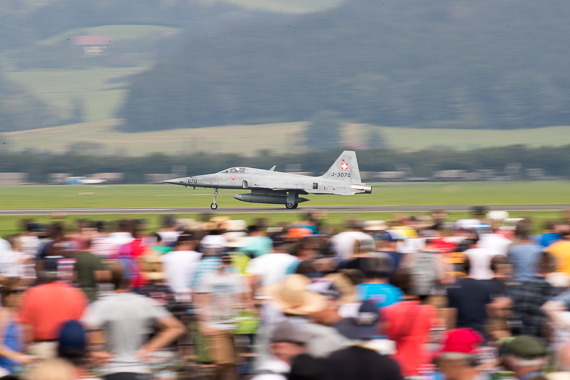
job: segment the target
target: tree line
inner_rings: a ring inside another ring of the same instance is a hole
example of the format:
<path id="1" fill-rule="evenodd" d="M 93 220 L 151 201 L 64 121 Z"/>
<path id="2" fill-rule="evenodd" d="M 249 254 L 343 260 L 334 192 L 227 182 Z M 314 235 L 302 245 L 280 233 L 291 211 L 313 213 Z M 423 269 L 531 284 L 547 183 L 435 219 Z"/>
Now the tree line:
<path id="1" fill-rule="evenodd" d="M 216 172 L 232 166 L 243 166 L 269 169 L 275 164 L 278 171 L 285 171 L 288 164 L 300 164 L 303 171 L 313 172 L 317 175 L 326 172 L 343 149 L 334 149 L 321 152 L 310 152 L 301 154 L 277 155 L 264 151 L 262 156 L 246 157 L 234 154 L 218 154 L 214 152 L 198 152 L 184 156 L 179 155 L 152 154 L 142 157 L 102 156 L 90 156 L 73 153 L 58 155 L 37 155 L 26 153 L 0 153 L 0 172 L 29 172 L 31 182 L 47 183 L 49 173 L 67 173 L 77 176 L 106 172 L 117 172 L 124 173 L 124 183 L 144 183 L 146 174 L 170 174 L 174 165 L 186 165 L 188 175 L 195 175 Z M 570 178 L 570 146 L 558 147 L 530 148 L 519 145 L 480 149 L 468 151 L 440 150 L 428 150 L 412 152 L 399 152 L 388 149 L 357 150 L 360 171 L 395 171 L 397 165 L 406 164 L 410 166 L 413 176 L 431 177 L 436 170 L 465 170 L 471 172 L 478 170 L 491 169 L 501 173 L 508 163 L 521 164 L 523 169 L 542 168 L 546 175 Z"/>
<path id="2" fill-rule="evenodd" d="M 309 120 L 321 111 L 336 111 L 344 120 L 388 126 L 508 129 L 569 124 L 570 110 L 567 106 L 570 95 L 570 38 L 570 24 L 566 19 L 567 1 L 557 0 L 541 3 L 531 0 L 521 0 L 516 3 L 491 0 L 404 1 L 351 0 L 335 9 L 302 16 L 285 22 L 255 23 L 229 31 L 188 42 L 181 54 L 159 63 L 133 80 L 126 100 L 118 116 L 125 119 L 122 130 L 132 132 L 178 128 L 196 128 L 215 125 L 250 124 Z"/>

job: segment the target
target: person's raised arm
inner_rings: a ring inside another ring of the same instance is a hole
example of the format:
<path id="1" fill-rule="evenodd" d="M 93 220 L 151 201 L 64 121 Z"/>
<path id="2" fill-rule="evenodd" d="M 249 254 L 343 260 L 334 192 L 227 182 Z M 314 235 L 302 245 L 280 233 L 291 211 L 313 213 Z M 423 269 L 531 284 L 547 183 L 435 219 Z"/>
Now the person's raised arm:
<path id="1" fill-rule="evenodd" d="M 144 358 L 150 353 L 164 347 L 172 342 L 185 333 L 186 329 L 182 323 L 173 316 L 169 316 L 158 319 L 157 326 L 160 331 L 139 350 L 139 356 Z"/>

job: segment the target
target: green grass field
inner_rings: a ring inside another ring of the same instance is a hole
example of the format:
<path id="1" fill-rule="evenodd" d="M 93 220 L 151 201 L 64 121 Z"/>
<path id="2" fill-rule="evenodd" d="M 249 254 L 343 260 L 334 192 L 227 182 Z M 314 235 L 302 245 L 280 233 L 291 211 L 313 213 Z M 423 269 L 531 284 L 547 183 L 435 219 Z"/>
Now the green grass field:
<path id="1" fill-rule="evenodd" d="M 420 205 L 533 204 L 567 204 L 569 198 L 570 182 L 558 181 L 559 182 L 447 183 L 427 183 L 375 184 L 373 194 L 348 197 L 332 196 L 310 196 L 311 201 L 300 206 L 308 209 L 312 206 L 341 205 Z M 90 208 L 113 207 L 204 207 L 204 214 L 210 214 L 210 205 L 213 191 L 205 189 L 193 189 L 167 185 L 113 185 L 111 186 L 34 186 L 0 187 L 0 209 L 27 208 Z M 111 221 L 122 218 L 134 218 L 147 220 L 150 230 L 156 229 L 160 222 L 161 214 L 133 215 L 86 215 L 82 216 L 72 215 L 65 217 L 65 224 L 72 227 L 75 220 L 82 218 Z M 280 222 L 293 222 L 301 218 L 303 214 L 293 213 L 231 213 L 231 219 L 242 219 L 249 222 L 261 217 L 266 219 L 269 224 L 276 224 Z M 367 220 L 391 220 L 394 213 L 338 213 L 330 212 L 326 219 L 328 225 L 342 224 L 348 217 L 356 217 Z M 249 206 L 267 207 L 267 205 L 248 204 L 234 200 L 231 195 L 245 191 L 233 191 L 223 190 L 218 199 L 220 208 L 215 215 L 224 215 L 224 207 Z M 20 230 L 20 222 L 29 216 L 0 216 L 0 235 L 7 236 Z M 537 230 L 543 220 L 562 217 L 560 212 L 543 211 L 545 212 L 510 212 L 511 217 L 531 217 Z M 467 213 L 450 213 L 450 221 L 467 217 Z M 203 214 L 176 215 L 180 218 L 202 219 Z M 35 221 L 45 223 L 52 219 L 48 216 L 36 216 Z"/>
<path id="2" fill-rule="evenodd" d="M 86 111 L 86 121 L 97 121 L 110 119 L 114 117 L 117 109 L 123 101 L 125 93 L 125 82 L 115 83 L 110 83 L 110 79 L 125 77 L 142 71 L 145 67 L 135 67 L 133 68 L 95 68 L 87 70 L 36 70 L 12 72 L 6 72 L 10 78 L 24 85 L 46 102 L 62 109 L 68 109 L 72 98 L 78 96 L 84 99 Z"/>
<path id="3" fill-rule="evenodd" d="M 396 183 L 374 184 L 373 194 L 367 195 L 344 196 L 322 195 L 305 196 L 312 201 L 302 204 L 303 207 L 318 206 L 413 205 L 448 205 L 555 204 L 570 204 L 570 181 L 554 181 L 552 182 L 475 182 L 453 183 Z M 0 209 L 53 208 L 151 207 L 204 207 L 206 211 L 212 200 L 213 190 L 169 185 L 128 185 L 78 186 L 34 186 L 0 187 Z M 222 190 L 217 200 L 222 211 L 223 207 L 256 206 L 265 207 L 268 205 L 250 204 L 233 200 L 233 195 L 248 192 L 244 190 Z"/>
<path id="4" fill-rule="evenodd" d="M 304 124 L 300 123 L 290 123 L 244 126 L 231 126 L 191 129 L 182 129 L 137 133 L 125 133 L 117 132 L 113 128 L 120 123 L 119 119 L 110 120 L 34 130 L 11 132 L 1 135 L 7 138 L 13 151 L 39 148 L 56 152 L 63 152 L 67 150 L 68 145 L 74 142 L 87 141 L 104 145 L 103 153 L 112 154 L 119 151 L 125 155 L 139 156 L 155 152 L 161 152 L 167 154 L 185 154 L 197 151 L 212 151 L 240 153 L 253 156 L 263 149 L 267 149 L 281 154 L 285 153 L 302 152 L 299 136 Z"/>
<path id="5" fill-rule="evenodd" d="M 172 154 L 214 150 L 223 153 L 236 153 L 254 157 L 260 150 L 267 149 L 278 154 L 304 152 L 303 133 L 306 123 L 302 122 L 249 125 L 236 125 L 189 129 L 178 129 L 127 134 L 115 131 L 114 127 L 121 123 L 120 118 L 100 121 L 32 130 L 12 132 L 1 134 L 9 140 L 12 151 L 41 148 L 53 152 L 65 152 L 70 143 L 87 141 L 102 144 L 104 154 L 111 154 L 119 151 L 127 155 L 138 156 L 156 152 Z M 533 147 L 570 145 L 570 126 L 515 130 L 415 129 L 411 128 L 377 127 L 382 132 L 389 147 L 399 150 L 416 150 L 447 146 L 456 149 L 470 149 L 484 147 L 522 144 Z M 90 118 L 95 119 L 99 116 L 111 116 L 124 96 L 124 90 L 116 88 L 104 81 L 108 78 L 130 73 L 130 69 L 100 69 L 98 78 L 92 77 L 89 83 L 76 83 L 77 95 L 90 86 L 94 88 L 100 85 L 100 91 L 89 92 L 86 101 Z M 346 144 L 365 144 L 367 134 L 371 126 L 347 124 L 344 129 L 342 141 Z M 68 106 L 69 92 L 50 92 L 57 91 L 57 85 L 51 90 L 45 77 L 38 81 L 46 86 L 44 95 L 53 97 L 60 107 Z M 54 73 L 53 80 L 57 81 L 62 73 Z M 91 108 L 88 104 L 95 104 L 98 108 Z M 34 78 L 27 78 L 32 82 Z"/>

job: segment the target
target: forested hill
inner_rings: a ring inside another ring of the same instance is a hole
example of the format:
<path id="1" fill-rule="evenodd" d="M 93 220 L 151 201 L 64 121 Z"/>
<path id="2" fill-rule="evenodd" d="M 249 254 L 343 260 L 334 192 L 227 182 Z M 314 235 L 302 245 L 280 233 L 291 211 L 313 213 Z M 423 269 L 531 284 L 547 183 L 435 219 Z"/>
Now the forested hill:
<path id="1" fill-rule="evenodd" d="M 294 22 L 257 24 L 188 43 L 181 55 L 157 66 L 135 78 L 119 116 L 125 118 L 124 130 L 134 131 L 233 124 L 263 123 L 306 120 L 321 110 L 335 110 L 346 120 L 394 126 L 456 127 L 475 128 L 519 128 L 570 123 L 570 22 L 570 10 L 567 0 L 551 0 L 547 2 L 492 0 L 469 1 L 461 0 L 422 1 L 418 0 L 354 0 L 332 10 L 298 17 Z"/>

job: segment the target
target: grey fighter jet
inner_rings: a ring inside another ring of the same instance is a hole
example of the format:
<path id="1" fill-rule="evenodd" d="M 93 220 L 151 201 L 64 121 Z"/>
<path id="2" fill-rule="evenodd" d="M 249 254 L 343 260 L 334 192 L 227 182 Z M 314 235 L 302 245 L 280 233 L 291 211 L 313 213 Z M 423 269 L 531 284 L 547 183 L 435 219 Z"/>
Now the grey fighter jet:
<path id="1" fill-rule="evenodd" d="M 215 211 L 218 207 L 216 199 L 220 189 L 249 189 L 252 193 L 235 195 L 234 198 L 241 201 L 254 203 L 283 204 L 289 209 L 296 209 L 299 203 L 309 200 L 298 195 L 318 194 L 352 195 L 362 193 L 371 193 L 372 188 L 361 182 L 357 159 L 355 151 L 344 151 L 324 175 L 316 177 L 274 171 L 275 166 L 268 170 L 244 167 L 234 167 L 215 173 L 174 179 L 163 181 L 165 183 L 185 186 L 209 188 L 215 189 L 213 201 L 210 207 Z"/>

